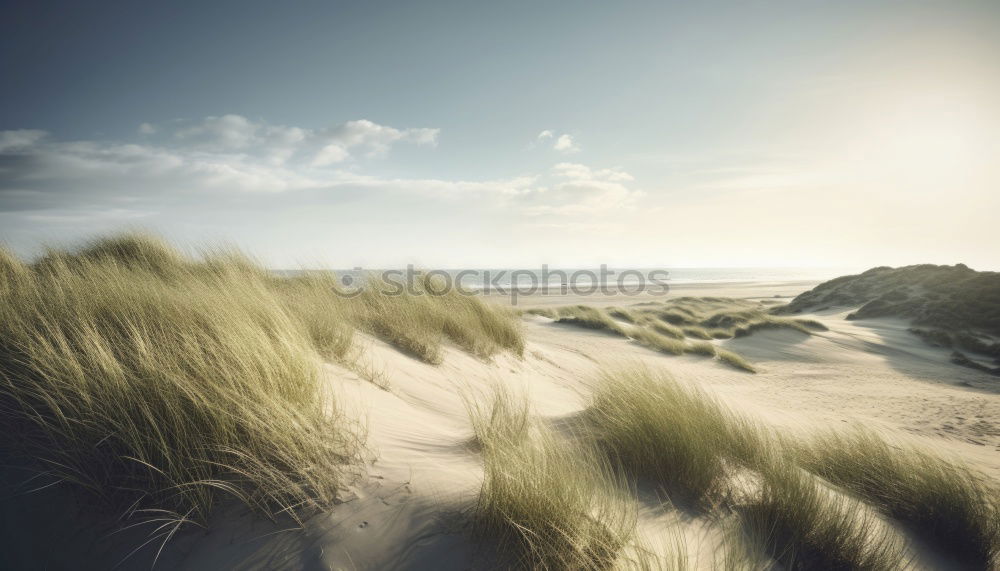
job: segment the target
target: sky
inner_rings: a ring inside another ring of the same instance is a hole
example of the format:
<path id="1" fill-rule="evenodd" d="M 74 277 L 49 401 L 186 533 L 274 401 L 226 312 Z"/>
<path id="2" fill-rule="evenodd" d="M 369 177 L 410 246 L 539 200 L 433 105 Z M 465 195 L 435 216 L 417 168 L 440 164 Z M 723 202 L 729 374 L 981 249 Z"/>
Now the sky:
<path id="1" fill-rule="evenodd" d="M 247 249 L 272 267 L 526 267 L 549 266 L 720 267 L 846 267 L 963 262 L 977 269 L 1000 270 L 996 225 L 1000 198 L 1000 2 L 962 0 L 738 2 L 477 1 L 231 2 L 43 2 L 8 2 L 0 23 L 0 241 L 23 255 L 121 229 L 149 229 L 186 247 L 223 242 Z"/>

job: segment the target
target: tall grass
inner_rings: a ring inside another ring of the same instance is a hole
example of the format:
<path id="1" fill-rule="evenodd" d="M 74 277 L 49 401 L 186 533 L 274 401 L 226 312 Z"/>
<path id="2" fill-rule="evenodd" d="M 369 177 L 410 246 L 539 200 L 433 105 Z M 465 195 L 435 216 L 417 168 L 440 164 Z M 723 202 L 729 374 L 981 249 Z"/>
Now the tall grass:
<path id="1" fill-rule="evenodd" d="M 601 374 L 591 402 L 582 415 L 598 447 L 627 473 L 662 487 L 673 502 L 704 506 L 720 498 L 724 490 L 728 459 L 750 460 L 750 456 L 765 452 L 743 442 L 755 436 L 753 428 L 701 391 L 681 385 L 666 376 L 641 367 L 632 367 Z"/>
<path id="2" fill-rule="evenodd" d="M 529 314 L 544 316 L 554 320 L 558 323 L 607 332 L 631 339 L 637 343 L 658 352 L 675 355 L 694 354 L 709 357 L 719 356 L 719 361 L 734 368 L 755 374 L 756 369 L 751 363 L 735 352 L 719 348 L 704 340 L 713 338 L 708 332 L 698 327 L 679 328 L 662 319 L 651 318 L 649 309 L 642 308 L 630 311 L 617 308 L 605 309 L 581 305 L 547 309 L 536 309 L 528 310 Z M 685 336 L 692 337 L 699 341 L 687 341 Z M 620 324 L 616 319 L 630 323 L 631 325 Z"/>
<path id="3" fill-rule="evenodd" d="M 400 293 L 397 286 L 374 278 L 367 281 L 359 296 L 351 300 L 345 309 L 350 320 L 399 348 L 429 363 L 439 363 L 443 340 L 449 340 L 468 352 L 484 358 L 508 349 L 518 355 L 523 354 L 524 342 L 519 319 L 513 310 L 484 303 L 478 299 L 453 289 L 447 289 L 432 279 L 425 277 L 412 283 L 412 291 Z"/>
<path id="4" fill-rule="evenodd" d="M 894 571 L 904 567 L 902 543 L 858 501 L 822 488 L 816 480 L 792 464 L 780 463 L 765 467 L 761 475 L 760 491 L 752 500 L 738 507 L 740 530 L 762 551 L 789 569 L 814 570 L 838 570 L 845 569 Z"/>
<path id="5" fill-rule="evenodd" d="M 857 501 L 823 488 L 817 479 L 800 470 L 787 454 L 783 438 L 752 419 L 733 412 L 700 390 L 681 385 L 667 376 L 639 367 L 602 372 L 590 405 L 581 415 L 599 449 L 628 475 L 661 488 L 673 504 L 722 515 L 733 509 L 738 516 L 736 540 L 750 546 L 742 556 L 731 545 L 722 563 L 728 568 L 762 568 L 754 562 L 764 556 L 796 569 L 895 569 L 902 563 L 901 546 L 891 532 Z"/>
<path id="6" fill-rule="evenodd" d="M 470 408 L 476 440 L 483 455 L 484 481 L 473 516 L 474 534 L 479 541 L 493 544 L 509 566 L 532 569 L 608 569 L 614 566 L 632 539 L 635 525 L 635 506 L 626 501 L 611 474 L 594 454 L 562 440 L 541 424 L 529 421 L 527 404 L 499 388 L 488 407 L 474 405 Z"/>
<path id="7" fill-rule="evenodd" d="M 859 427 L 848 433 L 832 432 L 824 433 L 798 446 L 796 460 L 808 469 L 835 484 L 850 490 L 888 515 L 907 524 L 919 534 L 960 561 L 977 569 L 1000 565 L 1000 491 L 982 475 L 962 465 L 911 445 L 895 445 L 869 430 Z"/>
<path id="8" fill-rule="evenodd" d="M 181 520 L 205 521 L 221 495 L 231 496 L 269 514 L 286 512 L 297 518 L 302 511 L 332 505 L 338 489 L 352 476 L 364 436 L 339 412 L 321 378 L 321 360 L 351 360 L 354 332 L 360 327 L 428 361 L 438 362 L 442 343 L 450 342 L 483 357 L 504 349 L 520 353 L 524 342 L 514 313 L 456 294 L 424 296 L 407 293 L 393 297 L 376 285 L 355 298 L 337 295 L 334 275 L 313 271 L 293 278 L 279 278 L 239 251 L 218 248 L 193 259 L 157 239 L 143 234 L 125 234 L 92 241 L 74 250 L 52 250 L 30 265 L 0 248 L 0 425 L 4 430 L 0 445 L 30 459 L 53 480 L 86 488 L 108 508 L 133 511 L 167 510 Z"/>
<path id="9" fill-rule="evenodd" d="M 130 250 L 97 244 L 78 255 L 48 255 L 27 274 L 5 275 L 0 306 L 0 422 L 5 428 L 2 442 L 36 461 L 52 479 L 85 487 L 110 506 L 168 510 L 187 519 L 205 521 L 220 493 L 227 493 L 266 513 L 287 512 L 294 516 L 299 508 L 330 506 L 359 447 L 360 436 L 341 418 L 320 383 L 319 360 L 308 330 L 264 283 L 237 267 L 185 267 L 167 249 L 136 242 Z"/>

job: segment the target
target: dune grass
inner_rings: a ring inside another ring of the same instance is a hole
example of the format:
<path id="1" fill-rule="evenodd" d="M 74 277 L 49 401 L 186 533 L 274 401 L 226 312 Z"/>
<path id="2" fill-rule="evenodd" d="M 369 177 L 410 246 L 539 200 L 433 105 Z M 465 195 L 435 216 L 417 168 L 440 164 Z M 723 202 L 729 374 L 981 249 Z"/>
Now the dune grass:
<path id="1" fill-rule="evenodd" d="M 32 462 L 51 482 L 67 483 L 86 490 L 105 508 L 141 515 L 170 513 L 176 521 L 205 522 L 222 497 L 233 497 L 264 513 L 293 516 L 332 505 L 341 486 L 352 478 L 363 447 L 363 432 L 339 412 L 321 377 L 322 360 L 350 361 L 356 328 L 369 331 L 429 362 L 439 361 L 442 344 L 449 342 L 484 358 L 504 349 L 520 354 L 524 343 L 515 314 L 458 294 L 389 296 L 376 286 L 353 298 L 336 295 L 337 280 L 331 273 L 309 272 L 293 278 L 276 277 L 248 256 L 231 249 L 214 249 L 193 258 L 146 234 L 125 234 L 94 240 L 70 251 L 51 249 L 30 265 L 0 248 L 0 436 L 1 447 Z"/>
<path id="2" fill-rule="evenodd" d="M 687 564 L 677 549 L 666 549 L 666 555 L 641 546 L 627 499 L 636 487 L 652 485 L 668 499 L 663 508 L 692 510 L 725 531 L 715 564 L 730 570 L 780 568 L 799 570 L 895 570 L 911 566 L 911 556 L 892 519 L 921 532 L 939 548 L 971 568 L 989 568 L 996 563 L 996 491 L 974 472 L 926 452 L 891 446 L 874 434 L 859 432 L 821 434 L 813 438 L 794 438 L 729 409 L 701 390 L 678 383 L 666 375 L 638 366 L 603 370 L 588 405 L 575 419 L 576 437 L 560 437 L 531 420 L 527 405 L 502 392 L 482 408 L 472 408 L 473 422 L 487 472 L 475 516 L 475 529 L 481 538 L 501 539 L 501 550 L 523 567 L 558 569 L 587 568 L 654 568 Z"/>
<path id="3" fill-rule="evenodd" d="M 910 445 L 895 445 L 869 430 L 857 427 L 848 433 L 826 432 L 797 447 L 797 462 L 827 480 L 856 494 L 886 514 L 904 523 L 923 537 L 966 565 L 984 569 L 1000 563 L 1000 491 L 982 475 L 958 463 Z"/>
<path id="4" fill-rule="evenodd" d="M 635 506 L 626 501 L 612 475 L 594 454 L 561 440 L 546 427 L 530 420 L 527 403 L 498 388 L 488 406 L 469 406 L 476 440 L 483 457 L 484 481 L 473 515 L 473 532 L 477 540 L 494 546 L 510 567 L 536 569 L 611 569 L 632 540 L 635 526 Z"/>
<path id="5" fill-rule="evenodd" d="M 825 489 L 812 477 L 791 464 L 779 463 L 763 469 L 759 493 L 751 500 L 737 507 L 739 531 L 760 550 L 789 569 L 814 570 L 839 570 L 844 569 L 893 571 L 903 568 L 904 561 L 902 543 L 858 501 Z"/>
<path id="6" fill-rule="evenodd" d="M 32 459 L 52 481 L 71 483 L 89 490 L 108 507 L 138 510 L 168 510 L 179 518 L 204 522 L 221 494 L 228 494 L 266 513 L 286 512 L 294 517 L 301 509 L 331 505 L 360 447 L 361 436 L 338 412 L 320 383 L 319 359 L 308 329 L 263 282 L 236 265 L 190 265 L 156 243 L 118 241 L 91 245 L 78 255 L 52 252 L 25 274 L 5 275 L 0 306 L 0 422 L 4 427 L 3 445 Z"/>
<path id="7" fill-rule="evenodd" d="M 730 298 L 702 297 L 681 297 L 658 304 L 645 307 L 637 313 L 637 318 L 652 323 L 667 323 L 673 326 L 686 337 L 705 340 L 714 339 L 724 339 L 749 335 L 756 331 L 771 328 L 787 328 L 809 334 L 813 331 L 823 331 L 827 328 L 818 321 L 810 319 L 784 317 L 772 314 L 764 304 L 754 301 Z"/>
<path id="8" fill-rule="evenodd" d="M 748 542 L 743 555 L 728 558 L 727 568 L 762 568 L 755 562 L 762 556 L 792 569 L 900 569 L 908 564 L 901 537 L 878 516 L 878 512 L 912 529 L 942 551 L 971 568 L 993 568 L 997 563 L 998 525 L 997 489 L 980 474 L 921 449 L 893 446 L 876 434 L 859 429 L 849 433 L 831 432 L 804 439 L 781 434 L 748 417 L 736 414 L 699 390 L 682 386 L 664 375 L 637 367 L 602 372 L 589 407 L 580 415 L 598 449 L 627 476 L 660 486 L 675 505 L 687 505 L 721 515 L 735 513 L 732 541 Z"/>
<path id="9" fill-rule="evenodd" d="M 719 360 L 735 368 L 743 370 L 752 373 L 756 373 L 757 369 L 747 360 L 736 352 L 719 347 L 716 347 L 716 354 Z"/>
<path id="10" fill-rule="evenodd" d="M 442 343 L 447 339 L 474 355 L 485 358 L 505 350 L 521 355 L 524 349 L 524 342 L 517 314 L 509 309 L 484 303 L 479 299 L 454 290 L 446 290 L 426 277 L 415 282 L 411 293 L 398 296 L 396 286 L 372 278 L 367 281 L 360 295 L 343 304 L 343 312 L 348 320 L 406 352 L 430 363 L 440 363 Z"/>
<path id="11" fill-rule="evenodd" d="M 618 323 L 603 309 L 581 305 L 560 307 L 554 310 L 554 319 L 558 323 L 597 330 L 606 331 L 626 337 L 626 330 Z"/>
<path id="12" fill-rule="evenodd" d="M 589 405 L 582 415 L 598 448 L 628 474 L 659 486 L 674 503 L 704 506 L 719 499 L 724 489 L 728 460 L 754 464 L 753 456 L 767 451 L 757 443 L 755 429 L 700 390 L 682 386 L 668 377 L 641 367 L 633 367 L 601 374 Z"/>
<path id="13" fill-rule="evenodd" d="M 709 357 L 718 356 L 721 363 L 746 372 L 757 373 L 756 368 L 743 357 L 732 351 L 718 347 L 707 341 L 714 338 L 710 332 L 700 327 L 678 327 L 658 317 L 658 310 L 641 307 L 631 310 L 612 308 L 608 310 L 590 306 L 579 305 L 547 309 L 530 309 L 527 313 L 546 317 L 558 323 L 606 332 L 628 338 L 643 346 L 659 352 L 673 355 L 694 354 Z M 619 323 L 616 319 L 632 324 Z M 733 337 L 730 332 L 725 338 Z M 687 341 L 692 337 L 697 341 Z"/>

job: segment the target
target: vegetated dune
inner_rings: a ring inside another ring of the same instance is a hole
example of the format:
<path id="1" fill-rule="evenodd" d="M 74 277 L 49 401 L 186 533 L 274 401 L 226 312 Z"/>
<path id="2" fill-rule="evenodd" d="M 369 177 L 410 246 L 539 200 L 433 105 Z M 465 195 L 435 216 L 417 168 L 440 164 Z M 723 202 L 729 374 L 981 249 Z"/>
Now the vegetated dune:
<path id="1" fill-rule="evenodd" d="M 915 327 L 910 331 L 933 345 L 956 348 L 951 361 L 1000 376 L 1000 351 L 1000 272 L 977 272 L 962 264 L 943 266 L 925 264 L 897 268 L 877 267 L 858 275 L 840 277 L 823 283 L 797 297 L 787 305 L 772 310 L 776 315 L 828 309 L 832 307 L 857 307 L 846 319 L 859 320 L 883 317 L 907 318 Z M 963 354 L 958 350 L 968 351 L 993 358 L 993 366 L 983 364 Z"/>
<path id="2" fill-rule="evenodd" d="M 158 568 L 401 569 L 523 568 L 588 569 L 829 569 L 988 568 L 996 563 L 1000 397 L 982 372 L 938 363 L 939 348 L 923 346 L 892 321 L 874 319 L 868 328 L 835 316 L 777 317 L 756 301 L 682 298 L 661 304 L 524 316 L 462 296 L 392 296 L 377 284 L 353 299 L 336 295 L 337 280 L 323 272 L 279 279 L 231 250 L 189 258 L 146 236 L 125 236 L 46 256 L 30 264 L 2 254 L 0 365 L 4 455 L 32 471 L 4 473 L 6 499 L 0 503 L 5 546 L 0 561 L 6 568 Z M 745 355 L 759 372 L 751 376 L 705 356 Z M 558 318 L 569 317 L 601 327 L 566 327 Z"/>
<path id="3" fill-rule="evenodd" d="M 827 329 L 822 323 L 811 319 L 779 317 L 768 313 L 770 305 L 759 301 L 714 297 L 682 297 L 662 302 L 646 302 L 629 308 L 613 307 L 606 308 L 577 305 L 528 310 L 529 314 L 550 318 L 557 323 L 602 331 L 628 338 L 643 346 L 673 355 L 692 354 L 718 358 L 722 362 L 737 369 L 753 373 L 757 370 L 742 356 L 711 341 L 745 336 L 764 329 L 788 329 L 807 334 Z"/>

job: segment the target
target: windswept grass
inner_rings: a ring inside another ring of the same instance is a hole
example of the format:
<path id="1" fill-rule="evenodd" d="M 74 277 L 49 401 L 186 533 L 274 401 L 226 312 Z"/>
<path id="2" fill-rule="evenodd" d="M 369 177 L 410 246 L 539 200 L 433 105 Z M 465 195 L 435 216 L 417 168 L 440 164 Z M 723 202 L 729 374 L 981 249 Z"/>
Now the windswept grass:
<path id="1" fill-rule="evenodd" d="M 702 297 L 681 297 L 664 302 L 658 305 L 644 307 L 637 318 L 653 324 L 660 323 L 667 323 L 675 327 L 687 337 L 705 340 L 714 339 L 723 339 L 748 335 L 759 330 L 771 328 L 787 328 L 809 334 L 813 331 L 823 331 L 827 328 L 816 320 L 784 317 L 773 315 L 765 305 L 756 301 L 728 298 Z"/>
<path id="2" fill-rule="evenodd" d="M 179 521 L 205 521 L 222 496 L 231 496 L 264 513 L 297 516 L 304 510 L 332 506 L 339 488 L 351 478 L 364 440 L 354 423 L 343 418 L 321 380 L 322 360 L 349 361 L 356 328 L 369 331 L 429 362 L 439 361 L 442 343 L 450 342 L 483 358 L 502 350 L 523 351 L 520 323 L 513 313 L 452 292 L 444 295 L 390 294 L 377 284 L 355 298 L 337 295 L 337 279 L 326 272 L 308 272 L 293 278 L 277 277 L 235 249 L 213 249 L 194 259 L 155 238 L 137 233 L 94 240 L 75 250 L 52 250 L 30 265 L 0 248 L 0 425 L 4 430 L 0 446 L 33 462 L 53 482 L 64 482 L 90 491 L 105 507 L 137 513 L 165 510 Z"/>
<path id="3" fill-rule="evenodd" d="M 666 375 L 640 367 L 602 371 L 588 407 L 577 418 L 584 443 L 556 436 L 531 421 L 527 405 L 501 392 L 485 408 L 470 407 L 487 471 L 476 515 L 476 529 L 480 537 L 503 538 L 502 549 L 522 566 L 537 568 L 652 568 L 687 565 L 681 549 L 665 549 L 667 556 L 641 545 L 632 520 L 621 494 L 652 484 L 669 499 L 663 508 L 688 507 L 726 531 L 715 565 L 734 570 L 781 568 L 793 570 L 896 570 L 912 565 L 904 542 L 888 517 L 920 530 L 969 568 L 994 568 L 997 523 L 995 490 L 969 470 L 926 453 L 892 446 L 871 433 L 832 433 L 809 440 L 794 439 L 724 406 L 699 389 L 679 384 Z"/>
<path id="4" fill-rule="evenodd" d="M 705 506 L 721 497 L 727 472 L 726 461 L 753 462 L 753 455 L 766 452 L 746 440 L 757 438 L 754 428 L 699 390 L 682 386 L 668 377 L 640 367 L 602 373 L 591 401 L 583 416 L 598 447 L 628 474 L 659 486 L 675 502 Z"/>
<path id="5" fill-rule="evenodd" d="M 757 369 L 748 361 L 743 357 L 737 353 L 717 346 L 716 351 L 716 355 L 718 356 L 719 360 L 735 368 L 743 370 L 752 373 L 756 373 Z"/>
<path id="6" fill-rule="evenodd" d="M 748 503 L 738 506 L 740 530 L 759 548 L 786 568 L 806 571 L 851 569 L 895 571 L 902 568 L 904 560 L 901 542 L 859 502 L 822 488 L 816 480 L 792 465 L 782 463 L 767 467 L 763 470 L 759 494 Z"/>
<path id="7" fill-rule="evenodd" d="M 664 353 L 676 355 L 683 355 L 687 347 L 686 343 L 682 340 L 666 336 L 642 327 L 635 327 L 628 331 L 628 336 L 640 344 L 651 349 Z"/>
<path id="8" fill-rule="evenodd" d="M 483 455 L 484 481 L 473 516 L 474 534 L 479 541 L 493 545 L 512 567 L 534 569 L 610 569 L 632 540 L 635 524 L 635 506 L 626 501 L 610 473 L 594 455 L 570 443 L 562 442 L 549 429 L 528 420 L 527 404 L 498 389 L 489 407 L 470 406 L 476 440 Z"/>
<path id="9" fill-rule="evenodd" d="M 650 316 L 650 308 L 637 308 L 631 311 L 613 308 L 609 310 L 588 306 L 578 305 L 547 309 L 531 309 L 527 313 L 547 317 L 559 323 L 607 332 L 634 340 L 638 344 L 659 352 L 673 355 L 694 354 L 709 357 L 719 356 L 720 362 L 744 371 L 755 373 L 756 369 L 744 358 L 734 352 L 717 347 L 707 341 L 714 338 L 709 332 L 699 327 L 687 327 L 682 329 L 664 320 Z M 627 321 L 633 325 L 625 325 L 612 318 L 612 314 L 622 321 Z M 686 337 L 693 337 L 699 341 L 688 342 Z M 727 334 L 727 338 L 733 335 Z"/>
<path id="10" fill-rule="evenodd" d="M 823 478 L 856 494 L 888 515 L 908 525 L 923 537 L 965 564 L 984 569 L 1000 564 L 1000 491 L 981 475 L 962 465 L 913 446 L 891 444 L 870 430 L 859 427 L 848 433 L 827 432 L 798 447 L 796 461 Z"/>
<path id="11" fill-rule="evenodd" d="M 344 311 L 352 322 L 404 351 L 430 363 L 439 363 L 442 344 L 446 338 L 468 352 L 484 358 L 508 349 L 518 355 L 523 354 L 524 342 L 516 312 L 509 309 L 484 303 L 478 299 L 454 290 L 447 290 L 428 278 L 415 281 L 412 292 L 400 294 L 397 286 L 374 279 L 368 279 L 361 294 L 346 305 Z"/>
<path id="12" fill-rule="evenodd" d="M 582 305 L 561 307 L 554 310 L 556 322 L 590 329 L 607 331 L 622 336 L 626 336 L 625 329 L 613 319 L 603 309 Z"/>
<path id="13" fill-rule="evenodd" d="M 338 413 L 320 383 L 319 356 L 308 326 L 264 283 L 238 266 L 217 265 L 210 268 L 185 261 L 153 243 L 117 240 L 84 248 L 79 257 L 69 253 L 49 254 L 26 275 L 4 275 L 0 313 L 0 421 L 4 428 L 3 445 L 32 459 L 52 481 L 67 482 L 89 490 L 109 508 L 170 511 L 180 518 L 204 522 L 222 494 L 230 495 L 265 513 L 286 512 L 294 516 L 303 508 L 330 506 L 359 451 L 360 435 Z"/>

